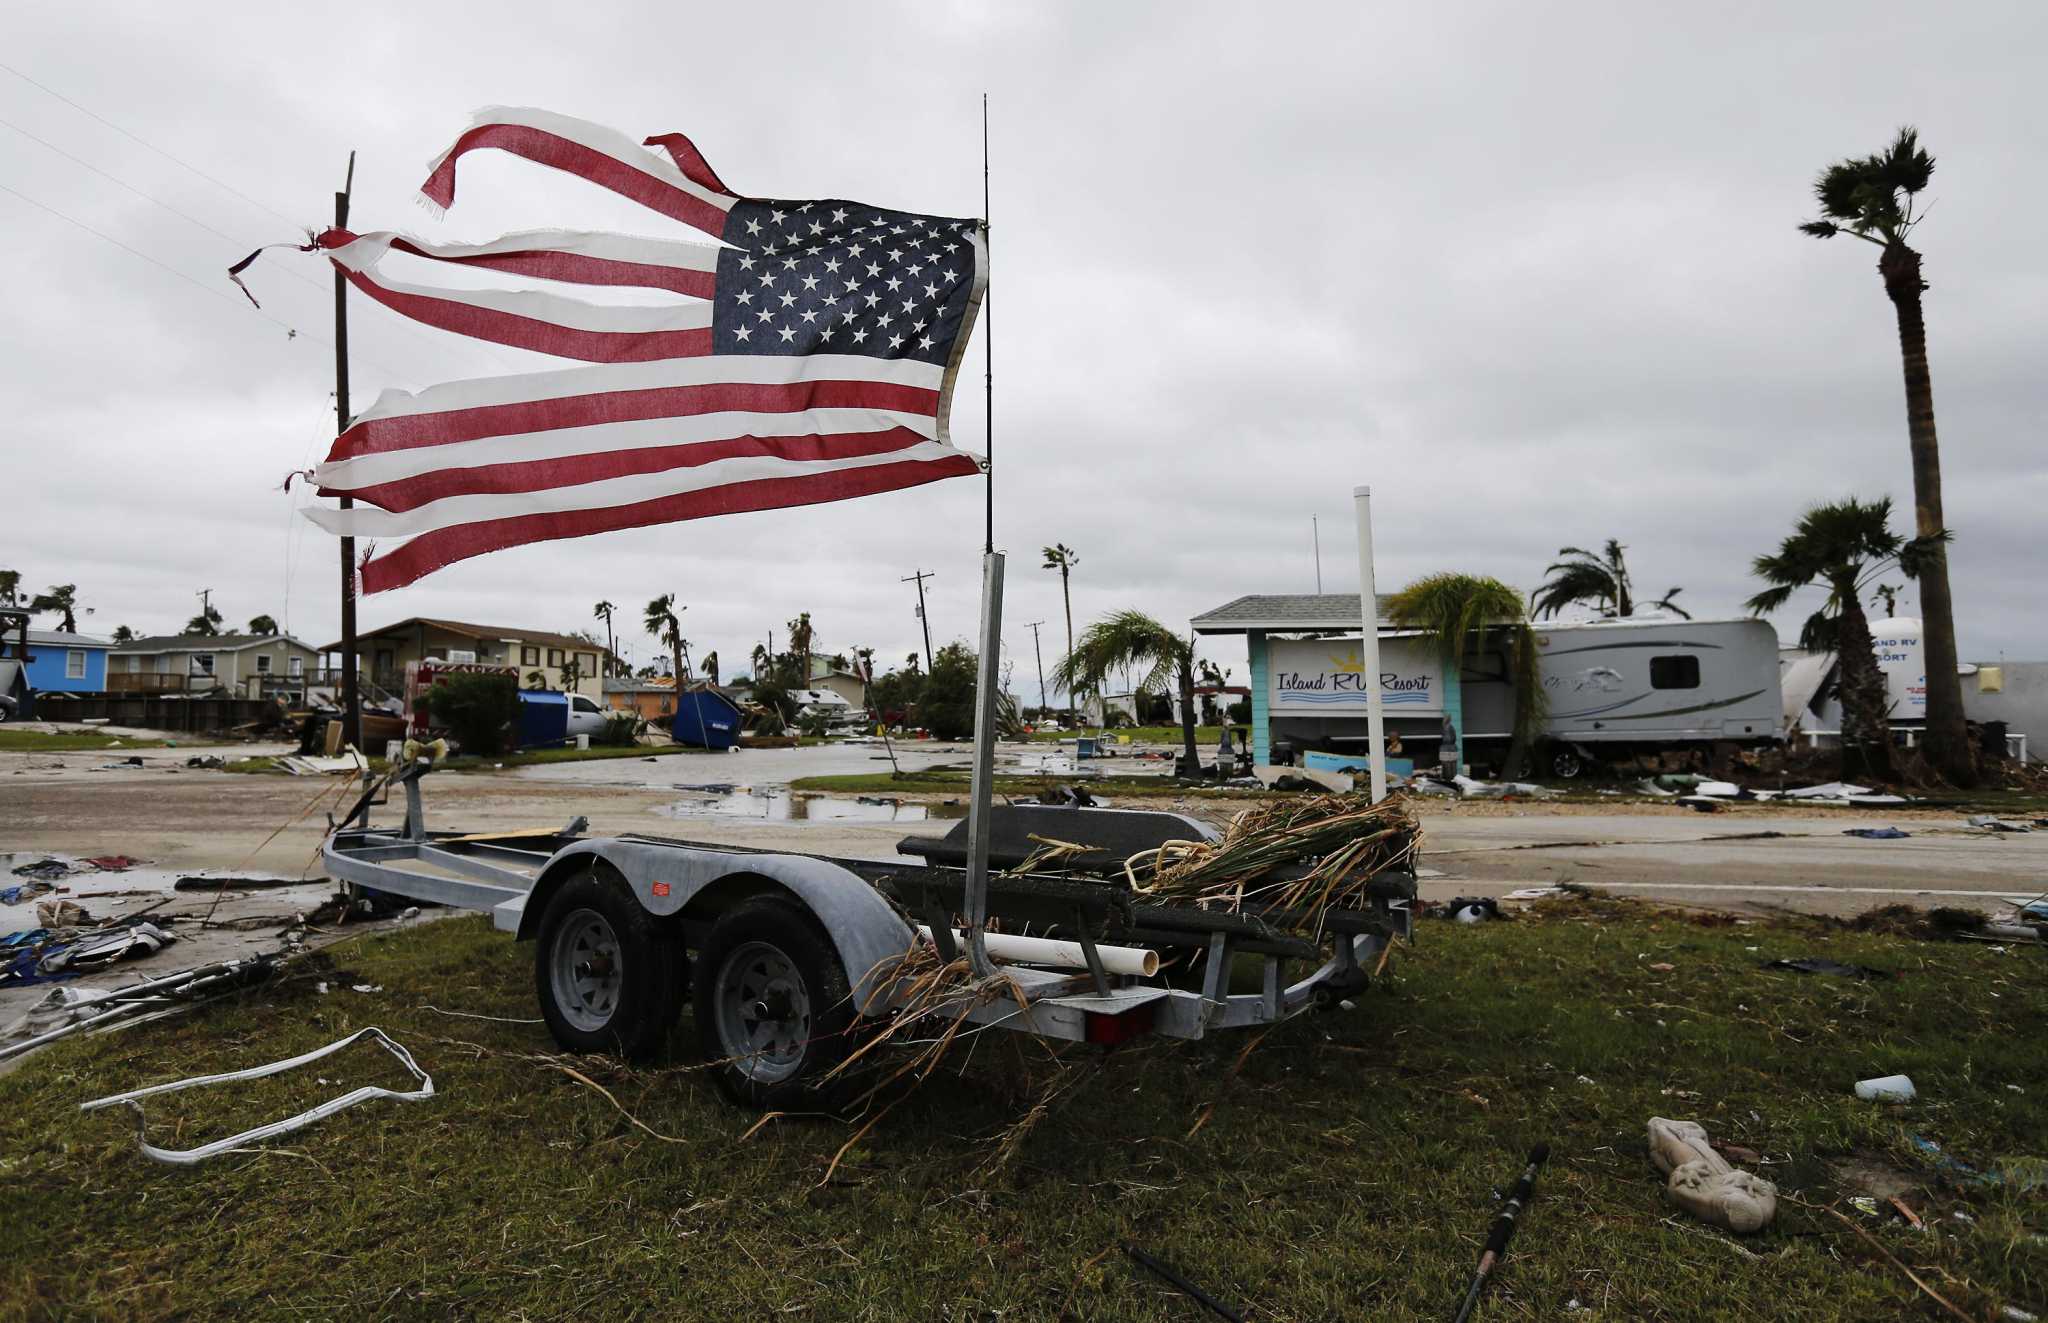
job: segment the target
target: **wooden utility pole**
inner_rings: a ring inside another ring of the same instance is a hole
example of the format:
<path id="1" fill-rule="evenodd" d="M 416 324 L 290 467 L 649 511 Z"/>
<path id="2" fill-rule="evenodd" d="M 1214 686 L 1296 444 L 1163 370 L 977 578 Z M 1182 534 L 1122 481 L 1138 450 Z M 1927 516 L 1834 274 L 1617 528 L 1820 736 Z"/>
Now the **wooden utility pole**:
<path id="1" fill-rule="evenodd" d="M 1039 631 L 1044 622 L 1031 622 L 1028 626 L 1034 634 L 1034 654 L 1037 664 L 1041 690 L 1041 718 L 1048 705 L 1045 680 L 1043 670 Z"/>
<path id="2" fill-rule="evenodd" d="M 361 749 L 361 698 L 358 685 L 355 573 L 355 541 L 351 535 L 340 538 L 341 606 L 341 698 L 343 710 L 343 743 Z M 347 324 L 347 281 L 339 265 L 334 270 L 337 436 L 346 431 L 351 420 Z M 334 193 L 335 228 L 346 228 L 349 214 L 355 153 L 351 150 L 343 190 Z M 354 506 L 351 496 L 340 496 L 340 507 L 346 511 Z"/>
<path id="3" fill-rule="evenodd" d="M 935 577 L 935 573 L 920 570 L 913 575 L 903 578 L 901 582 L 916 582 L 918 594 L 918 614 L 922 626 L 927 676 L 931 673 L 933 662 L 930 631 L 923 584 L 926 578 Z"/>

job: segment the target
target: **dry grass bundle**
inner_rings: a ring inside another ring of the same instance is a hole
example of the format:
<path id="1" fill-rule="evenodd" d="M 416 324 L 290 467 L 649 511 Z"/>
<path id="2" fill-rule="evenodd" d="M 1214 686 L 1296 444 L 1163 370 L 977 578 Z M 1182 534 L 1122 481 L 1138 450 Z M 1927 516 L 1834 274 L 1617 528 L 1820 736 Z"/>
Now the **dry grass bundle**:
<path id="1" fill-rule="evenodd" d="M 824 1077 L 827 1085 L 858 1070 L 870 1057 L 888 1047 L 912 1048 L 852 1099 L 853 1108 L 865 1107 L 883 1092 L 906 1078 L 913 1089 L 934 1072 L 960 1038 L 982 1027 L 967 1021 L 967 1013 L 1008 997 L 1016 1002 L 1019 1015 L 1028 1012 L 1028 1000 L 1016 981 L 999 970 L 986 979 L 977 979 L 964 952 L 952 961 L 944 960 L 930 941 L 917 935 L 908 950 L 877 968 L 870 982 L 877 988 L 893 988 L 891 1015 L 866 1035 L 865 1040 Z"/>
<path id="2" fill-rule="evenodd" d="M 1363 908 L 1368 902 L 1368 883 L 1383 871 L 1412 866 L 1421 841 L 1421 829 L 1403 801 L 1396 797 L 1374 805 L 1358 793 L 1276 801 L 1237 814 L 1219 841 L 1172 842 L 1129 858 L 1125 873 L 1135 891 L 1157 901 L 1237 912 L 1273 909 L 1303 912 L 1302 929 L 1320 931 L 1322 913 L 1329 908 Z"/>

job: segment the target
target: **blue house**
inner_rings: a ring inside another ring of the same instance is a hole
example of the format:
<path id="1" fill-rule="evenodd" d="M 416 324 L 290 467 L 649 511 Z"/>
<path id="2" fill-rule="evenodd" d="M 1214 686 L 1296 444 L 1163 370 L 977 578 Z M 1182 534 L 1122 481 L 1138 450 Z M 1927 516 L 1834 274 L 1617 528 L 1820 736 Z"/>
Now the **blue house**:
<path id="1" fill-rule="evenodd" d="M 29 689 L 39 692 L 101 693 L 106 690 L 107 658 L 113 644 L 109 641 L 72 633 L 31 629 L 27 633 L 29 656 L 26 672 Z"/>

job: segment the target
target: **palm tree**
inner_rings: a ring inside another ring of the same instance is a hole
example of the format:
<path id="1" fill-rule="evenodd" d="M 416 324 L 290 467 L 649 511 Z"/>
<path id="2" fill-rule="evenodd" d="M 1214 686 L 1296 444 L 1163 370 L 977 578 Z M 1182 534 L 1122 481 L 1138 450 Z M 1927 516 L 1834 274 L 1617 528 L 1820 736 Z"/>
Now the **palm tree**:
<path id="1" fill-rule="evenodd" d="M 687 606 L 678 606 L 675 593 L 668 593 L 650 601 L 645 608 L 643 624 L 647 632 L 655 636 L 658 642 L 670 649 L 675 682 L 680 690 L 685 674 L 683 660 L 684 641 L 680 633 L 679 611 L 687 610 Z"/>
<path id="2" fill-rule="evenodd" d="M 699 664 L 705 669 L 709 681 L 714 687 L 720 683 L 720 665 L 719 656 L 716 650 L 712 650 L 703 655 L 699 660 Z"/>
<path id="3" fill-rule="evenodd" d="M 60 628 L 65 633 L 75 633 L 77 629 L 76 617 L 78 609 L 75 584 L 54 586 L 46 593 L 36 595 L 31 601 L 28 608 L 31 612 L 59 612 L 62 616 Z"/>
<path id="4" fill-rule="evenodd" d="M 1873 605 L 1881 601 L 1885 610 L 1885 616 L 1889 619 L 1895 617 L 1897 596 L 1902 589 L 1900 585 L 1879 584 L 1873 589 Z"/>
<path id="5" fill-rule="evenodd" d="M 580 664 L 572 654 L 565 659 L 560 669 L 561 687 L 564 692 L 575 692 L 583 677 Z"/>
<path id="6" fill-rule="evenodd" d="M 1944 535 L 1905 542 L 1888 528 L 1892 505 L 1889 497 L 1870 502 L 1849 499 L 1808 509 L 1776 553 L 1755 558 L 1752 572 L 1771 586 L 1745 603 L 1759 616 L 1782 608 L 1795 592 L 1812 584 L 1828 589 L 1827 602 L 1803 623 L 1799 644 L 1810 652 L 1834 652 L 1839 670 L 1838 688 L 1843 709 L 1841 740 L 1844 776 L 1867 774 L 1884 780 L 1893 777 L 1887 684 L 1878 663 L 1861 595 L 1873 580 L 1894 567 L 1909 578 L 1922 574 Z"/>
<path id="7" fill-rule="evenodd" d="M 1155 619 L 1133 609 L 1114 613 L 1088 626 L 1077 645 L 1055 666 L 1054 682 L 1067 689 L 1071 700 L 1076 689 L 1097 690 L 1111 671 L 1136 666 L 1146 669 L 1145 677 L 1138 683 L 1137 692 L 1158 694 L 1173 684 L 1180 698 L 1183 747 L 1180 775 L 1199 776 L 1200 766 L 1196 743 L 1193 694 L 1195 657 L 1192 644 Z"/>
<path id="8" fill-rule="evenodd" d="M 14 607 L 19 606 L 21 574 L 18 570 L 0 570 L 0 607 Z"/>
<path id="9" fill-rule="evenodd" d="M 1626 548 L 1615 539 L 1608 539 L 1600 554 L 1572 546 L 1559 548 L 1560 559 L 1546 568 L 1547 579 L 1531 597 L 1531 605 L 1538 618 L 1556 616 L 1568 605 L 1586 603 L 1607 618 L 1634 616 L 1637 603 L 1624 555 Z M 1684 590 L 1675 586 L 1649 606 L 1690 619 L 1690 614 L 1672 600 Z"/>
<path id="10" fill-rule="evenodd" d="M 215 636 L 219 634 L 219 627 L 223 622 L 224 618 L 219 610 L 208 603 L 203 607 L 202 612 L 197 614 L 188 621 L 181 632 L 189 636 Z"/>
<path id="11" fill-rule="evenodd" d="M 1509 680 L 1513 690 L 1515 718 L 1504 770 L 1509 779 L 1520 775 L 1534 741 L 1540 734 L 1547 707 L 1534 633 L 1527 620 L 1520 591 L 1494 578 L 1447 572 L 1425 576 L 1410 583 L 1388 601 L 1387 614 L 1394 624 L 1423 632 L 1437 643 L 1442 663 L 1445 714 L 1455 732 L 1457 761 L 1462 764 L 1465 732 L 1461 683 L 1464 660 L 1473 640 L 1485 629 L 1502 629 L 1509 635 Z"/>
<path id="12" fill-rule="evenodd" d="M 1067 640 L 1067 655 L 1070 659 L 1075 651 L 1070 594 L 1070 572 L 1078 563 L 1078 554 L 1062 542 L 1043 548 L 1043 569 L 1057 569 L 1061 576 Z M 1069 726 L 1076 725 L 1073 692 L 1069 690 Z M 1056 677 L 1061 668 L 1055 667 Z"/>
<path id="13" fill-rule="evenodd" d="M 811 651 L 814 639 L 814 634 L 809 612 L 805 611 L 787 623 L 791 653 L 797 658 L 798 666 L 797 688 L 808 688 L 811 681 Z"/>
<path id="14" fill-rule="evenodd" d="M 615 605 L 607 600 L 602 600 L 595 604 L 592 617 L 603 620 L 606 626 L 606 651 L 605 669 L 608 674 L 615 669 L 616 658 L 615 637 L 613 626 L 613 616 L 616 609 Z"/>
<path id="15" fill-rule="evenodd" d="M 760 679 L 766 675 L 772 664 L 772 655 L 766 646 L 762 644 L 755 644 L 750 655 L 753 678 Z"/>
<path id="16" fill-rule="evenodd" d="M 267 614 L 260 614 L 249 621 L 248 632 L 253 635 L 268 637 L 279 635 L 280 630 L 278 624 L 274 618 Z"/>
<path id="17" fill-rule="evenodd" d="M 119 626 L 113 631 L 112 640 L 117 644 L 124 644 L 132 641 L 137 637 L 132 629 L 124 624 Z"/>
<path id="18" fill-rule="evenodd" d="M 1936 162 L 1918 143 L 1915 128 L 1901 127 L 1889 149 L 1871 157 L 1838 161 L 1821 173 L 1814 186 L 1823 217 L 1800 225 L 1801 231 L 1823 240 L 1843 233 L 1881 248 L 1877 269 L 1894 307 L 1902 358 L 1914 483 L 1916 542 L 1927 550 L 1919 567 L 1926 685 L 1926 748 L 1929 761 L 1951 783 L 1968 786 L 1976 780 L 1962 705 L 1952 601 L 1946 561 L 1939 452 L 1922 305 L 1921 255 L 1905 241 L 1924 214 L 1915 215 L 1916 198 L 1929 182 Z"/>

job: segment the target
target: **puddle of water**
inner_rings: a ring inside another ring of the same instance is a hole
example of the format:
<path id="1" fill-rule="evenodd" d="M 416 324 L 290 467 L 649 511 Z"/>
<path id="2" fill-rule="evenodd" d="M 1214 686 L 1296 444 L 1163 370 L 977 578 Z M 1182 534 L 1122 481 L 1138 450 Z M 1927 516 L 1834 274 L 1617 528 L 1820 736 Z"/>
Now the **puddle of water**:
<path id="1" fill-rule="evenodd" d="M 716 792 L 693 796 L 656 809 L 667 817 L 731 819 L 784 822 L 800 821 L 905 822 L 957 819 L 967 815 L 965 804 L 907 803 L 885 797 L 840 798 L 793 794 L 787 790 L 733 791 L 706 786 L 700 789 Z"/>

